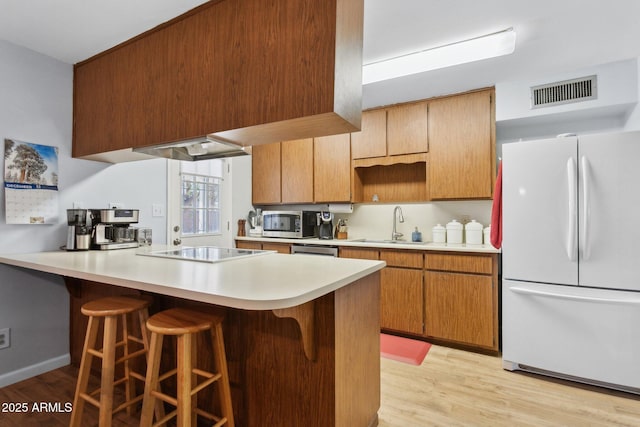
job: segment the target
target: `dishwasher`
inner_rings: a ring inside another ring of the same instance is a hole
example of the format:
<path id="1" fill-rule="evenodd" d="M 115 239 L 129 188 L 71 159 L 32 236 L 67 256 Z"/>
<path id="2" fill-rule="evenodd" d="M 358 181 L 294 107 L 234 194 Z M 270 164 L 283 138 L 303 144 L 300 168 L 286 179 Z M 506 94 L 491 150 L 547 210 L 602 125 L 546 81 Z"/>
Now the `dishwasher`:
<path id="1" fill-rule="evenodd" d="M 306 254 L 337 257 L 338 255 L 338 247 L 336 246 L 321 245 L 305 244 L 293 244 L 291 247 L 291 254 Z"/>

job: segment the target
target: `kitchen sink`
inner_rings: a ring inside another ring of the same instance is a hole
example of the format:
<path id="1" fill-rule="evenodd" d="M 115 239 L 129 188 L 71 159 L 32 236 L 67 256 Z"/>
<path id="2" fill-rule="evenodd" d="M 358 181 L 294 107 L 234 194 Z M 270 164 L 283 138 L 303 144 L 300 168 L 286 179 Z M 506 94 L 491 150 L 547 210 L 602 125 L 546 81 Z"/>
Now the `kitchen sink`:
<path id="1" fill-rule="evenodd" d="M 431 242 L 415 242 L 403 240 L 380 239 L 371 239 L 363 238 L 361 239 L 353 239 L 349 241 L 354 242 L 370 243 L 387 244 L 396 244 L 417 245 L 425 245 Z"/>

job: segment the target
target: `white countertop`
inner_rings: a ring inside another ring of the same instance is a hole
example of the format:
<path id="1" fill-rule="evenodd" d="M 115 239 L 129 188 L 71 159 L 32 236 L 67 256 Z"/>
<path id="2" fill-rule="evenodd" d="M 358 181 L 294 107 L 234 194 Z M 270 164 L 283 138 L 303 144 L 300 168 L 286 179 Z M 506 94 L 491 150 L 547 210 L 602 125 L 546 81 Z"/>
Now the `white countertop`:
<path id="1" fill-rule="evenodd" d="M 93 281 L 236 308 L 254 310 L 267 310 L 297 306 L 334 291 L 352 282 L 383 268 L 386 263 L 379 261 L 361 260 L 309 255 L 287 255 L 274 253 L 213 263 L 142 256 L 136 255 L 138 250 L 163 250 L 165 246 L 155 246 L 148 248 L 74 252 L 58 251 L 23 254 L 0 254 L 0 263 L 23 267 L 60 275 Z"/>
<path id="2" fill-rule="evenodd" d="M 439 244 L 428 242 L 419 242 L 415 243 L 411 242 L 388 243 L 382 242 L 364 242 L 359 239 L 335 239 L 327 240 L 315 238 L 304 238 L 300 239 L 264 237 L 257 235 L 254 236 L 249 235 L 242 237 L 235 237 L 236 240 L 270 242 L 275 242 L 298 244 L 328 245 L 333 246 L 343 246 L 373 248 L 398 249 L 405 249 L 429 251 L 471 252 L 476 253 L 500 253 L 501 251 L 490 245 L 468 245 L 464 244 L 456 245 Z"/>

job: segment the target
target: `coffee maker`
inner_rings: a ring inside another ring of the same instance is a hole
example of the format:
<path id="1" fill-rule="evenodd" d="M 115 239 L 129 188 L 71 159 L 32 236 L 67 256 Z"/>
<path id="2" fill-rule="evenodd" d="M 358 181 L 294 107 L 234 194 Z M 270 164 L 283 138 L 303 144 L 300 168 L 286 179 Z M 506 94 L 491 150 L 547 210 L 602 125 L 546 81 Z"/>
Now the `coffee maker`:
<path id="1" fill-rule="evenodd" d="M 318 231 L 319 239 L 333 239 L 333 218 L 334 216 L 332 212 L 323 211 L 317 214 L 317 219 Z"/>
<path id="2" fill-rule="evenodd" d="M 129 248 L 134 248 L 139 246 L 137 235 L 137 229 L 129 226 L 138 222 L 139 210 L 135 209 L 90 209 L 92 226 L 91 229 L 91 249 L 103 250 L 107 250 Z"/>
<path id="3" fill-rule="evenodd" d="M 87 223 L 87 209 L 67 209 L 68 228 L 67 233 L 67 241 L 65 249 L 68 251 L 89 250 L 90 246 L 90 228 Z"/>

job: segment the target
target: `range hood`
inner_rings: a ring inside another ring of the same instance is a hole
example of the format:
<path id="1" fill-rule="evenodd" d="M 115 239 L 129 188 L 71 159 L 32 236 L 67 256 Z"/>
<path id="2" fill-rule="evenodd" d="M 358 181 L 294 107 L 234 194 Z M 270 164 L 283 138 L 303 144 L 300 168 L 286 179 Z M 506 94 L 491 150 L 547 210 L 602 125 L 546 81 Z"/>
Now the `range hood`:
<path id="1" fill-rule="evenodd" d="M 243 147 L 233 143 L 214 138 L 210 136 L 203 136 L 203 137 L 180 141 L 172 143 L 150 146 L 146 147 L 134 148 L 133 151 L 153 156 L 185 161 L 191 161 L 215 159 L 240 156 L 251 154 L 251 147 Z"/>

